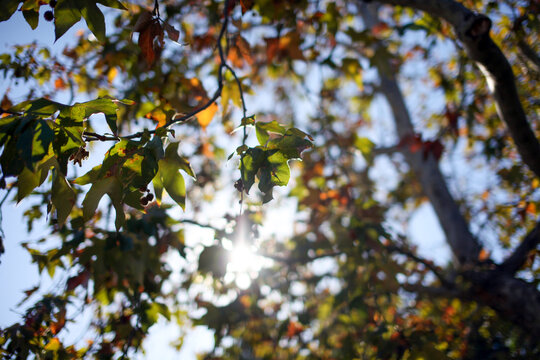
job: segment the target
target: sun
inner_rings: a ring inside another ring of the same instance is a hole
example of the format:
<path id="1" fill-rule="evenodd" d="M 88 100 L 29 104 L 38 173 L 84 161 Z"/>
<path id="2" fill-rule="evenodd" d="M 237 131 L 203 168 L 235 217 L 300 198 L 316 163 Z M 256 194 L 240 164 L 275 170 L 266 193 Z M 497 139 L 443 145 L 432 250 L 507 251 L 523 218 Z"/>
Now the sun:
<path id="1" fill-rule="evenodd" d="M 264 267 L 268 266 L 272 261 L 259 255 L 254 247 L 244 243 L 238 243 L 233 246 L 229 253 L 229 261 L 227 267 L 227 273 L 224 280 L 232 282 L 233 280 L 237 286 L 242 289 L 247 289 L 251 284 L 252 280 L 256 278 L 260 270 Z"/>

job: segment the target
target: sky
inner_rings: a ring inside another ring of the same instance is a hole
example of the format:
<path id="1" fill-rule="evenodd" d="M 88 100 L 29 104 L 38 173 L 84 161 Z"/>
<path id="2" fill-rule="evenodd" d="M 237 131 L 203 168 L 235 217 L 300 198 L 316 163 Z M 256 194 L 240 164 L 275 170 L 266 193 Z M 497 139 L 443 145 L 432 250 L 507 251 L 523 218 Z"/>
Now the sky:
<path id="1" fill-rule="evenodd" d="M 2 228 L 5 234 L 4 241 L 6 252 L 0 259 L 0 286 L 3 294 L 0 298 L 0 327 L 4 327 L 19 320 L 22 309 L 15 306 L 23 298 L 23 291 L 31 288 L 41 282 L 45 289 L 54 283 L 46 275 L 39 277 L 36 266 L 32 265 L 28 252 L 20 246 L 21 242 L 38 239 L 46 235 L 46 219 L 38 220 L 31 234 L 27 234 L 22 214 L 29 202 L 16 205 L 10 201 L 6 201 L 2 208 Z M 179 335 L 178 326 L 168 325 L 162 320 L 159 325 L 151 329 L 150 335 L 145 344 L 146 355 L 140 356 L 146 358 L 175 359 L 194 360 L 196 352 L 210 349 L 213 342 L 211 332 L 203 328 L 190 331 L 184 341 L 184 347 L 179 354 L 168 348 L 169 343 L 177 339 Z M 33 32 L 20 13 L 16 13 L 9 21 L 0 23 L 0 53 L 8 52 L 10 47 L 15 44 L 24 44 L 35 41 L 40 45 L 49 47 L 54 52 L 61 52 L 67 42 L 71 41 L 78 29 L 86 29 L 84 22 L 80 22 L 67 32 L 58 42 L 54 43 L 54 26 L 40 18 L 40 26 Z M 430 239 L 420 245 L 419 253 L 443 265 L 448 259 L 448 250 L 432 209 L 429 205 L 424 205 L 412 216 L 408 230 L 413 239 Z M 283 218 L 292 218 L 294 214 L 294 206 L 284 206 L 268 210 L 267 226 L 260 232 L 264 236 L 269 236 L 278 230 L 278 236 L 286 236 L 292 232 L 292 223 L 283 227 Z M 71 330 L 75 339 L 85 327 L 89 320 L 88 315 L 81 317 L 80 326 Z M 390 114 L 387 106 L 381 101 L 378 105 L 378 115 L 389 118 Z M 8 84 L 4 79 L 0 78 L 0 96 L 4 93 Z M 12 87 L 10 96 L 17 102 L 17 89 Z M 382 182 L 386 175 L 383 171 L 380 176 Z M 292 212 L 287 216 L 283 217 L 283 211 Z M 195 233 L 191 234 L 196 238 L 203 235 Z M 0 198 L 6 193 L 1 191 Z M 380 167 L 384 169 L 386 167 L 383 163 Z M 260 107 L 265 105 L 259 101 Z"/>

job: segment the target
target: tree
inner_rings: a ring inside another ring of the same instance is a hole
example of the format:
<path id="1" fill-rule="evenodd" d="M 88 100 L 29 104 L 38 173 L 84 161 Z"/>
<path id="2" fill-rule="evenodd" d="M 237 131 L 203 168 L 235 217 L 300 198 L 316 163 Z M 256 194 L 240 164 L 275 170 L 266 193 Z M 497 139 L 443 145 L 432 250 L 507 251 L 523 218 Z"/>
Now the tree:
<path id="1" fill-rule="evenodd" d="M 145 5 L 114 0 L 57 1 L 9 0 L 0 4 L 0 21 L 6 21 L 19 10 L 33 29 L 41 18 L 54 22 L 56 40 L 83 17 L 89 30 L 57 55 L 34 45 L 20 46 L 0 58 L 4 77 L 26 85 L 26 100 L 14 105 L 10 93 L 3 95 L 0 125 L 0 161 L 5 197 L 26 203 L 29 228 L 37 218 L 48 216 L 51 235 L 61 240 L 44 246 L 24 243 L 40 271 L 62 269 L 67 276 L 26 310 L 21 322 L 1 330 L 0 351 L 5 358 L 124 358 L 140 352 L 142 341 L 161 316 L 180 323 L 205 325 L 215 331 L 215 349 L 206 358 L 233 359 L 348 358 L 535 358 L 539 355 L 540 316 L 539 269 L 537 260 L 540 159 L 538 108 L 539 57 L 538 38 L 540 4 L 536 1 L 427 0 L 349 1 L 266 0 L 152 1 Z M 420 256 L 406 229 L 412 214 L 427 202 L 433 208 L 453 258 L 447 262 Z M 238 246 L 256 247 L 259 256 L 271 260 L 244 289 L 228 279 L 227 253 Z M 289 239 L 261 238 L 258 233 L 266 211 L 288 197 L 297 205 L 296 231 Z M 70 343 L 65 330 L 85 308 L 94 313 L 88 344 Z M 190 226 L 213 230 L 214 242 L 194 245 L 183 230 Z M 81 175 L 76 167 L 87 164 L 103 145 L 109 149 L 93 168 Z M 176 278 L 170 263 L 172 255 L 184 259 Z M 238 163 L 233 176 L 223 165 Z M 203 316 L 190 315 L 189 309 L 203 309 Z M 180 216 L 176 208 L 187 206 L 192 209 Z M 209 216 L 222 206 L 217 220 Z M 230 209 L 240 199 L 240 212 Z M 276 197 L 273 189 L 286 186 Z"/>

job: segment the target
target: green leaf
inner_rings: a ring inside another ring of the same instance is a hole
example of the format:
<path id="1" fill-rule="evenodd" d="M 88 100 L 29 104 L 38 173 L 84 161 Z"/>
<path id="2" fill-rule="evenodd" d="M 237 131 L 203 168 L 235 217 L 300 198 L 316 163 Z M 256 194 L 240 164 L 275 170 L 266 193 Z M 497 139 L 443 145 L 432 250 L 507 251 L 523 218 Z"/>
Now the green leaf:
<path id="1" fill-rule="evenodd" d="M 22 171 L 18 176 L 17 189 L 18 190 L 17 195 L 17 202 L 20 202 L 23 198 L 27 196 L 39 185 L 40 175 L 41 174 L 30 171 L 28 168 L 24 167 Z"/>
<path id="2" fill-rule="evenodd" d="M 52 115 L 56 112 L 65 108 L 66 108 L 66 105 L 43 98 L 38 99 L 33 101 L 26 101 L 19 104 L 13 107 L 14 111 L 22 112 L 23 111 L 29 114 L 35 115 L 41 117 L 47 117 Z"/>
<path id="3" fill-rule="evenodd" d="M 175 164 L 165 160 L 161 160 L 159 166 L 159 172 L 163 186 L 171 198 L 179 205 L 185 210 L 185 197 L 186 193 L 185 184 L 184 180 L 182 176 L 179 172 L 179 167 Z"/>
<path id="4" fill-rule="evenodd" d="M 112 132 L 116 135 L 118 130 L 117 127 L 117 113 L 118 107 L 115 101 L 111 99 L 105 98 L 99 98 L 83 103 L 78 103 L 73 106 L 74 108 L 77 107 L 84 110 L 84 118 L 87 118 L 93 114 L 102 113 L 104 114 L 107 122 Z M 77 112 L 81 110 L 75 110 L 71 110 Z"/>
<path id="5" fill-rule="evenodd" d="M 282 135 L 286 133 L 286 129 L 280 124 L 275 120 L 266 123 L 262 122 L 258 122 L 254 125 L 269 132 L 277 133 Z"/>
<path id="6" fill-rule="evenodd" d="M 271 180 L 273 184 L 279 186 L 283 186 L 287 185 L 290 179 L 290 169 L 288 165 L 288 159 L 284 154 L 280 152 L 276 152 L 268 157 L 268 161 L 271 165 L 272 169 L 271 176 Z"/>
<path id="7" fill-rule="evenodd" d="M 43 159 L 49 152 L 49 148 L 51 144 L 54 139 L 54 132 L 49 125 L 48 121 L 42 120 L 38 120 L 35 125 L 32 146 L 32 167 L 37 162 Z"/>
<path id="8" fill-rule="evenodd" d="M 241 159 L 239 166 L 241 173 L 242 179 L 246 193 L 248 193 L 255 180 L 255 176 L 263 164 L 266 160 L 267 155 L 265 151 L 257 147 L 258 148 L 249 148 Z"/>
<path id="9" fill-rule="evenodd" d="M 354 144 L 362 154 L 368 163 L 372 163 L 373 157 L 372 151 L 375 145 L 369 138 L 365 137 L 358 137 L 357 139 L 356 137 Z"/>
<path id="10" fill-rule="evenodd" d="M 256 136 L 260 145 L 262 146 L 266 146 L 267 142 L 269 139 L 269 135 L 268 131 L 267 131 L 260 126 L 259 127 L 259 123 L 257 123 L 255 127 L 256 127 Z"/>
<path id="11" fill-rule="evenodd" d="M 39 21 L 39 13 L 38 11 L 30 10 L 25 10 L 22 12 L 25 19 L 32 29 L 34 30 L 37 28 Z"/>
<path id="12" fill-rule="evenodd" d="M 82 176 L 75 179 L 74 183 L 78 184 L 79 185 L 84 185 L 92 183 L 97 181 L 100 176 L 101 172 L 102 165 L 97 165 L 97 166 L 93 168 L 85 174 Z"/>
<path id="13" fill-rule="evenodd" d="M 54 21 L 55 25 L 55 42 L 68 30 L 81 19 L 82 14 L 77 0 L 58 0 L 57 4 L 55 8 L 55 17 Z"/>
<path id="14" fill-rule="evenodd" d="M 71 212 L 71 210 L 74 205 L 76 200 L 76 196 L 74 191 L 68 183 L 63 175 L 58 171 L 56 171 L 54 176 L 51 195 L 51 200 L 57 211 L 57 219 L 59 224 L 64 224 L 67 218 Z"/>
<path id="15" fill-rule="evenodd" d="M 127 10 L 127 9 L 120 1 L 116 0 L 97 0 L 97 3 L 99 3 L 108 7 L 114 8 L 122 10 Z"/>
<path id="16" fill-rule="evenodd" d="M 96 37 L 100 42 L 106 42 L 106 37 L 105 20 L 103 14 L 96 4 L 94 0 L 85 0 L 82 4 L 81 13 L 85 20 L 89 28 Z"/>
<path id="17" fill-rule="evenodd" d="M 17 9 L 21 0 L 3 0 L 1 1 L 0 2 L 0 22 L 8 20 L 15 12 Z"/>
<path id="18" fill-rule="evenodd" d="M 122 197 L 121 196 L 122 192 L 122 186 L 116 177 L 111 176 L 106 178 L 101 179 L 93 183 L 92 186 L 86 195 L 84 199 L 82 204 L 83 208 L 83 217 L 86 221 L 90 219 L 95 213 L 99 203 L 101 199 L 107 193 L 113 202 L 114 206 L 115 200 L 118 201 L 118 196 Z"/>
<path id="19" fill-rule="evenodd" d="M 163 192 L 163 184 L 161 180 L 161 175 L 158 169 L 158 175 L 154 177 L 152 182 L 153 184 L 156 201 L 158 204 L 162 204 L 161 203 Z"/>
<path id="20" fill-rule="evenodd" d="M 165 158 L 166 160 L 175 164 L 182 170 L 192 177 L 194 179 L 196 179 L 196 176 L 188 160 L 182 156 L 178 155 L 178 148 L 179 142 L 169 144 L 165 152 Z"/>
<path id="21" fill-rule="evenodd" d="M 304 138 L 307 134 L 297 129 L 288 129 L 283 137 L 271 140 L 268 144 L 268 149 L 277 149 L 285 155 L 289 159 L 299 159 L 301 152 L 308 148 L 312 147 L 311 141 Z"/>

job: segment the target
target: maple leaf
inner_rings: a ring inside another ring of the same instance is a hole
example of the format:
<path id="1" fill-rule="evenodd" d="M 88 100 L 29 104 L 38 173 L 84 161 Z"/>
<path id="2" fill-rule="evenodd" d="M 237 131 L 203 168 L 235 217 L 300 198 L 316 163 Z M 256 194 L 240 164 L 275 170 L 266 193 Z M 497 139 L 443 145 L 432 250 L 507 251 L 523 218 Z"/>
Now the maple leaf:
<path id="1" fill-rule="evenodd" d="M 209 125 L 218 109 L 218 107 L 216 103 L 212 103 L 209 107 L 203 110 L 196 115 L 199 124 L 203 129 L 204 130 Z"/>

